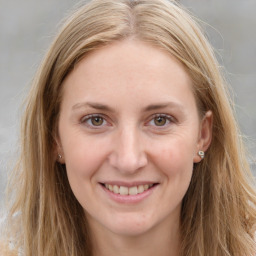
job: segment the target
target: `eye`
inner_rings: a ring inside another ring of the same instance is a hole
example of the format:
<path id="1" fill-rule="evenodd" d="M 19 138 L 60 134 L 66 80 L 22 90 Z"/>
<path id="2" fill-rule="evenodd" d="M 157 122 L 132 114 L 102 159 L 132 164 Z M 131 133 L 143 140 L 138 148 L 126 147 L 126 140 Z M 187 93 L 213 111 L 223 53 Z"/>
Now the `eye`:
<path id="1" fill-rule="evenodd" d="M 168 120 L 167 119 L 166 117 L 162 116 L 158 116 L 153 119 L 154 120 L 154 124 L 157 126 L 164 126 Z"/>
<path id="2" fill-rule="evenodd" d="M 174 118 L 172 116 L 164 114 L 158 114 L 153 116 L 153 120 L 152 118 L 148 123 L 148 125 L 153 126 L 159 127 L 163 127 L 167 126 L 171 123 L 174 122 Z"/>
<path id="3" fill-rule="evenodd" d="M 91 117 L 90 119 L 90 123 L 91 121 L 92 125 L 96 126 L 100 126 L 104 123 L 104 119 L 101 117 L 95 116 L 97 117 Z"/>
<path id="4" fill-rule="evenodd" d="M 107 125 L 107 122 L 104 117 L 101 117 L 103 116 L 96 114 L 92 114 L 94 115 L 88 115 L 82 118 L 81 123 L 83 123 L 90 127 L 96 128 L 99 127 L 99 128 L 103 126 Z"/>

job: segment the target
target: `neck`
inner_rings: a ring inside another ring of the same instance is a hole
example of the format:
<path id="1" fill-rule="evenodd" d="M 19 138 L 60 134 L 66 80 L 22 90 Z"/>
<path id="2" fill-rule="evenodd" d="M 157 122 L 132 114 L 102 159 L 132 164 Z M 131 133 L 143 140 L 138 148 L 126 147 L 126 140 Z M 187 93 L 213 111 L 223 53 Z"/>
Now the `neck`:
<path id="1" fill-rule="evenodd" d="M 177 224 L 173 224 L 168 230 L 164 229 L 156 228 L 148 231 L 148 232 L 141 235 L 133 236 L 128 236 L 111 233 L 97 232 L 93 232 L 92 237 L 93 256 L 107 256 L 111 255 L 126 256 L 153 256 L 157 255 L 162 256 L 180 256 L 180 238 L 179 223 Z"/>

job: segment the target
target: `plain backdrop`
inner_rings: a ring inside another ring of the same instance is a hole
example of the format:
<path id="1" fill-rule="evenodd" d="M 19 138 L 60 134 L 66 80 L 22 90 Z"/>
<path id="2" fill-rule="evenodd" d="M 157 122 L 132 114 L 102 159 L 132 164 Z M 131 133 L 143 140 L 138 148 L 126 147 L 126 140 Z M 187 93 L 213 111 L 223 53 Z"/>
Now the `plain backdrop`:
<path id="1" fill-rule="evenodd" d="M 0 0 L 0 125 L 0 207 L 3 203 L 4 194 L 8 173 L 15 163 L 18 150 L 18 142 L 19 122 L 22 111 L 21 105 L 34 74 L 41 60 L 56 32 L 60 22 L 78 1 L 72 0 L 10 0 L 6 1 Z M 201 25 L 205 30 L 208 37 L 214 47 L 221 66 L 225 68 L 226 78 L 233 90 L 236 107 L 236 114 L 243 134 L 252 156 L 256 156 L 256 28 L 256 0 L 180 0 L 183 5 L 197 17 L 202 20 Z M 255 164 L 251 161 L 252 168 L 256 174 Z"/>

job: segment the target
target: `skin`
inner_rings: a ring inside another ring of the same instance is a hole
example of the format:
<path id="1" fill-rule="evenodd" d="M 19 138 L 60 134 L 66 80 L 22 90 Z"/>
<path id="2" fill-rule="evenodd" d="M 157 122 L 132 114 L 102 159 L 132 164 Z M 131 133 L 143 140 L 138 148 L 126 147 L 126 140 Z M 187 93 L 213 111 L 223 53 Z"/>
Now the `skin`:
<path id="1" fill-rule="evenodd" d="M 193 165 L 201 160 L 198 154 L 199 150 L 206 151 L 211 141 L 211 131 L 212 115 L 209 110 L 202 120 L 200 119 L 192 89 L 192 82 L 181 64 L 173 57 L 164 51 L 140 41 L 133 39 L 127 39 L 104 47 L 89 54 L 76 66 L 63 83 L 63 97 L 60 114 L 59 125 L 58 153 L 62 155 L 60 162 L 66 165 L 69 182 L 75 196 L 84 209 L 89 225 L 93 243 L 94 255 L 141 255 L 179 255 L 180 242 L 179 237 L 179 219 L 182 200 L 188 188 L 193 170 Z M 119 202 L 112 198 L 109 191 L 102 186 L 103 183 L 116 184 L 123 184 L 127 186 L 149 183 L 155 184 L 144 199 L 134 202 Z"/>

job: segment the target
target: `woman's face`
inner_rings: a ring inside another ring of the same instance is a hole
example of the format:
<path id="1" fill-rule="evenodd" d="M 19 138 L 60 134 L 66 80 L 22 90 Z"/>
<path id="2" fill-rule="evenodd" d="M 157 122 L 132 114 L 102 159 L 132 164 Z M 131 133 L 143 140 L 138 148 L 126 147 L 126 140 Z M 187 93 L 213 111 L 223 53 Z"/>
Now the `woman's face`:
<path id="1" fill-rule="evenodd" d="M 126 40 L 111 44 L 91 53 L 80 62 L 66 79 L 63 84 L 64 90 L 59 122 L 59 152 L 62 156 L 61 162 L 65 163 L 69 182 L 75 196 L 84 209 L 90 226 L 95 230 L 125 235 L 137 235 L 159 228 L 169 228 L 178 224 L 182 200 L 188 188 L 193 170 L 193 163 L 201 161 L 197 151 L 206 149 L 210 142 L 211 113 L 207 114 L 204 119 L 200 121 L 190 79 L 180 63 L 165 52 L 159 49 L 142 42 L 134 40 Z"/>

